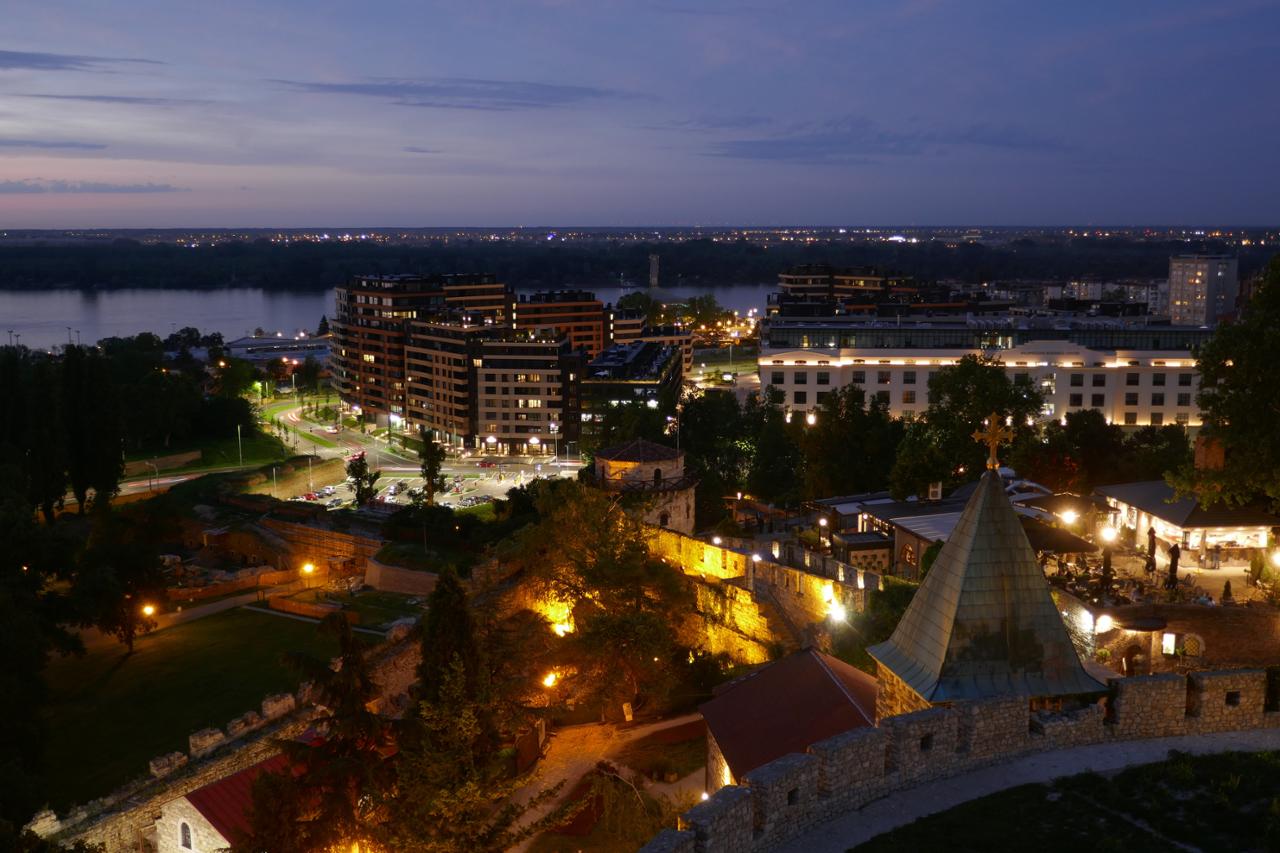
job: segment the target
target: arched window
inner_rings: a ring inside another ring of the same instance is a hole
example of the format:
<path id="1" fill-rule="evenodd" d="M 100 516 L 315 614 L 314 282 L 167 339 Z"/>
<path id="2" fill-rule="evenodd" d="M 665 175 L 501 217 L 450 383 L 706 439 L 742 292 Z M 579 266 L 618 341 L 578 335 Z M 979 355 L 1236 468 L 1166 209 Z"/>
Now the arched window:
<path id="1" fill-rule="evenodd" d="M 661 527 L 668 527 L 670 519 L 669 513 L 664 511 L 660 514 L 659 521 Z"/>
<path id="2" fill-rule="evenodd" d="M 655 468 L 653 474 L 653 480 L 655 486 L 660 486 L 663 478 L 661 468 Z"/>
<path id="3" fill-rule="evenodd" d="M 180 824 L 180 846 L 184 849 L 188 850 L 192 849 L 191 827 L 185 822 Z"/>

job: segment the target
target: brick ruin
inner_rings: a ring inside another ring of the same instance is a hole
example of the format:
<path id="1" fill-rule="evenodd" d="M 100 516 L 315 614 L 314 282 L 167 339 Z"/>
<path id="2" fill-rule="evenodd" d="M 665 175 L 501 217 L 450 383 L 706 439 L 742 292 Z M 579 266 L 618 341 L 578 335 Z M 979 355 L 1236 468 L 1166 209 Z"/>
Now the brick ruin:
<path id="1" fill-rule="evenodd" d="M 883 719 L 876 727 L 855 729 L 812 745 L 802 754 L 787 755 L 747 774 L 737 786 L 724 787 L 680 817 L 678 829 L 665 829 L 642 849 L 647 853 L 735 853 L 767 851 L 825 822 L 857 810 L 875 800 L 932 781 L 1031 754 L 1079 746 L 1151 738 L 1280 727 L 1280 710 L 1267 710 L 1267 679 L 1264 670 L 1232 670 L 1179 676 L 1170 674 L 1109 680 L 1109 695 L 1097 703 L 1067 712 L 1032 711 L 1024 697 L 1005 697 L 941 706 Z"/>

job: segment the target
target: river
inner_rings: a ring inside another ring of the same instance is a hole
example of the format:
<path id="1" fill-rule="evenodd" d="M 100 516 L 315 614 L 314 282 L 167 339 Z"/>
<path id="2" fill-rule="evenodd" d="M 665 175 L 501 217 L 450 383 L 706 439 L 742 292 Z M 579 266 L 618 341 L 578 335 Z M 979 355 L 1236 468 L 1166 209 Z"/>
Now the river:
<path id="1" fill-rule="evenodd" d="M 175 289 L 123 289 L 102 291 L 55 290 L 47 291 L 0 291 L 0 343 L 15 342 L 44 349 L 78 339 L 85 344 L 107 337 L 127 336 L 148 330 L 164 337 L 180 327 L 193 326 L 204 332 L 220 332 L 229 340 L 261 328 L 269 332 L 291 333 L 316 327 L 322 315 L 333 315 L 334 291 L 280 292 L 252 289 L 194 290 Z M 773 284 L 748 284 L 735 286 L 658 288 L 651 293 L 660 298 L 674 300 L 710 293 L 728 308 L 745 313 L 753 307 L 763 313 L 768 294 L 777 287 Z M 611 286 L 592 289 L 603 302 L 615 302 L 630 290 Z"/>

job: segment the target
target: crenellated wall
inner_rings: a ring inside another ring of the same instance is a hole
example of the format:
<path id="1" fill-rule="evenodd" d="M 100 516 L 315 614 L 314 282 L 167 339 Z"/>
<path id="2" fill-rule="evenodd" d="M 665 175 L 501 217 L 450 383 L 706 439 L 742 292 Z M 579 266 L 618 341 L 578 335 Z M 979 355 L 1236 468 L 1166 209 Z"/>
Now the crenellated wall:
<path id="1" fill-rule="evenodd" d="M 1008 697 L 929 709 L 883 719 L 877 727 L 856 729 L 814 744 L 803 754 L 791 754 L 748 773 L 739 785 L 720 788 L 707 800 L 680 816 L 679 830 L 664 830 L 644 848 L 645 853 L 760 853 L 796 837 L 823 822 L 853 812 L 886 795 L 980 767 L 1002 763 L 1027 754 L 1097 743 L 1262 728 L 1280 728 L 1280 712 L 1265 710 L 1266 674 L 1261 669 L 1195 673 L 1186 677 L 1166 675 L 1111 680 L 1111 695 L 1093 705 L 1069 712 L 1031 711 L 1025 698 Z"/>

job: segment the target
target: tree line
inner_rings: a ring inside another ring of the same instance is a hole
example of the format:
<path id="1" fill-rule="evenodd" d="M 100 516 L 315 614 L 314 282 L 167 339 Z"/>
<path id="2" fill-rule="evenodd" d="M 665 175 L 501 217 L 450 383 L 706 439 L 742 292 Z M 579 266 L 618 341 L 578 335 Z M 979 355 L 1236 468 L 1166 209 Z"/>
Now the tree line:
<path id="1" fill-rule="evenodd" d="M 253 287 L 271 290 L 324 290 L 358 275 L 373 273 L 492 273 L 516 287 L 601 286 L 623 280 L 647 281 L 649 254 L 661 256 L 663 283 L 725 285 L 774 281 L 780 271 L 799 264 L 825 263 L 840 266 L 878 266 L 926 280 L 949 279 L 971 282 L 1016 278 L 1059 279 L 1087 276 L 1110 278 L 1166 276 L 1169 255 L 1197 251 L 1239 253 L 1242 275 L 1264 265 L 1266 257 L 1261 248 L 1229 246 L 1218 241 L 1137 240 L 1117 236 L 1109 238 L 1021 238 L 1002 244 L 950 244 L 940 241 L 909 243 L 830 241 L 776 243 L 767 247 L 756 242 L 701 239 L 656 243 L 601 240 L 569 243 L 505 242 L 461 238 L 437 245 L 292 241 L 286 244 L 263 239 L 187 247 L 169 243 L 145 244 L 133 239 L 74 244 L 59 243 L 0 246 L 0 288 L 39 290 L 57 287 L 84 289 Z"/>

